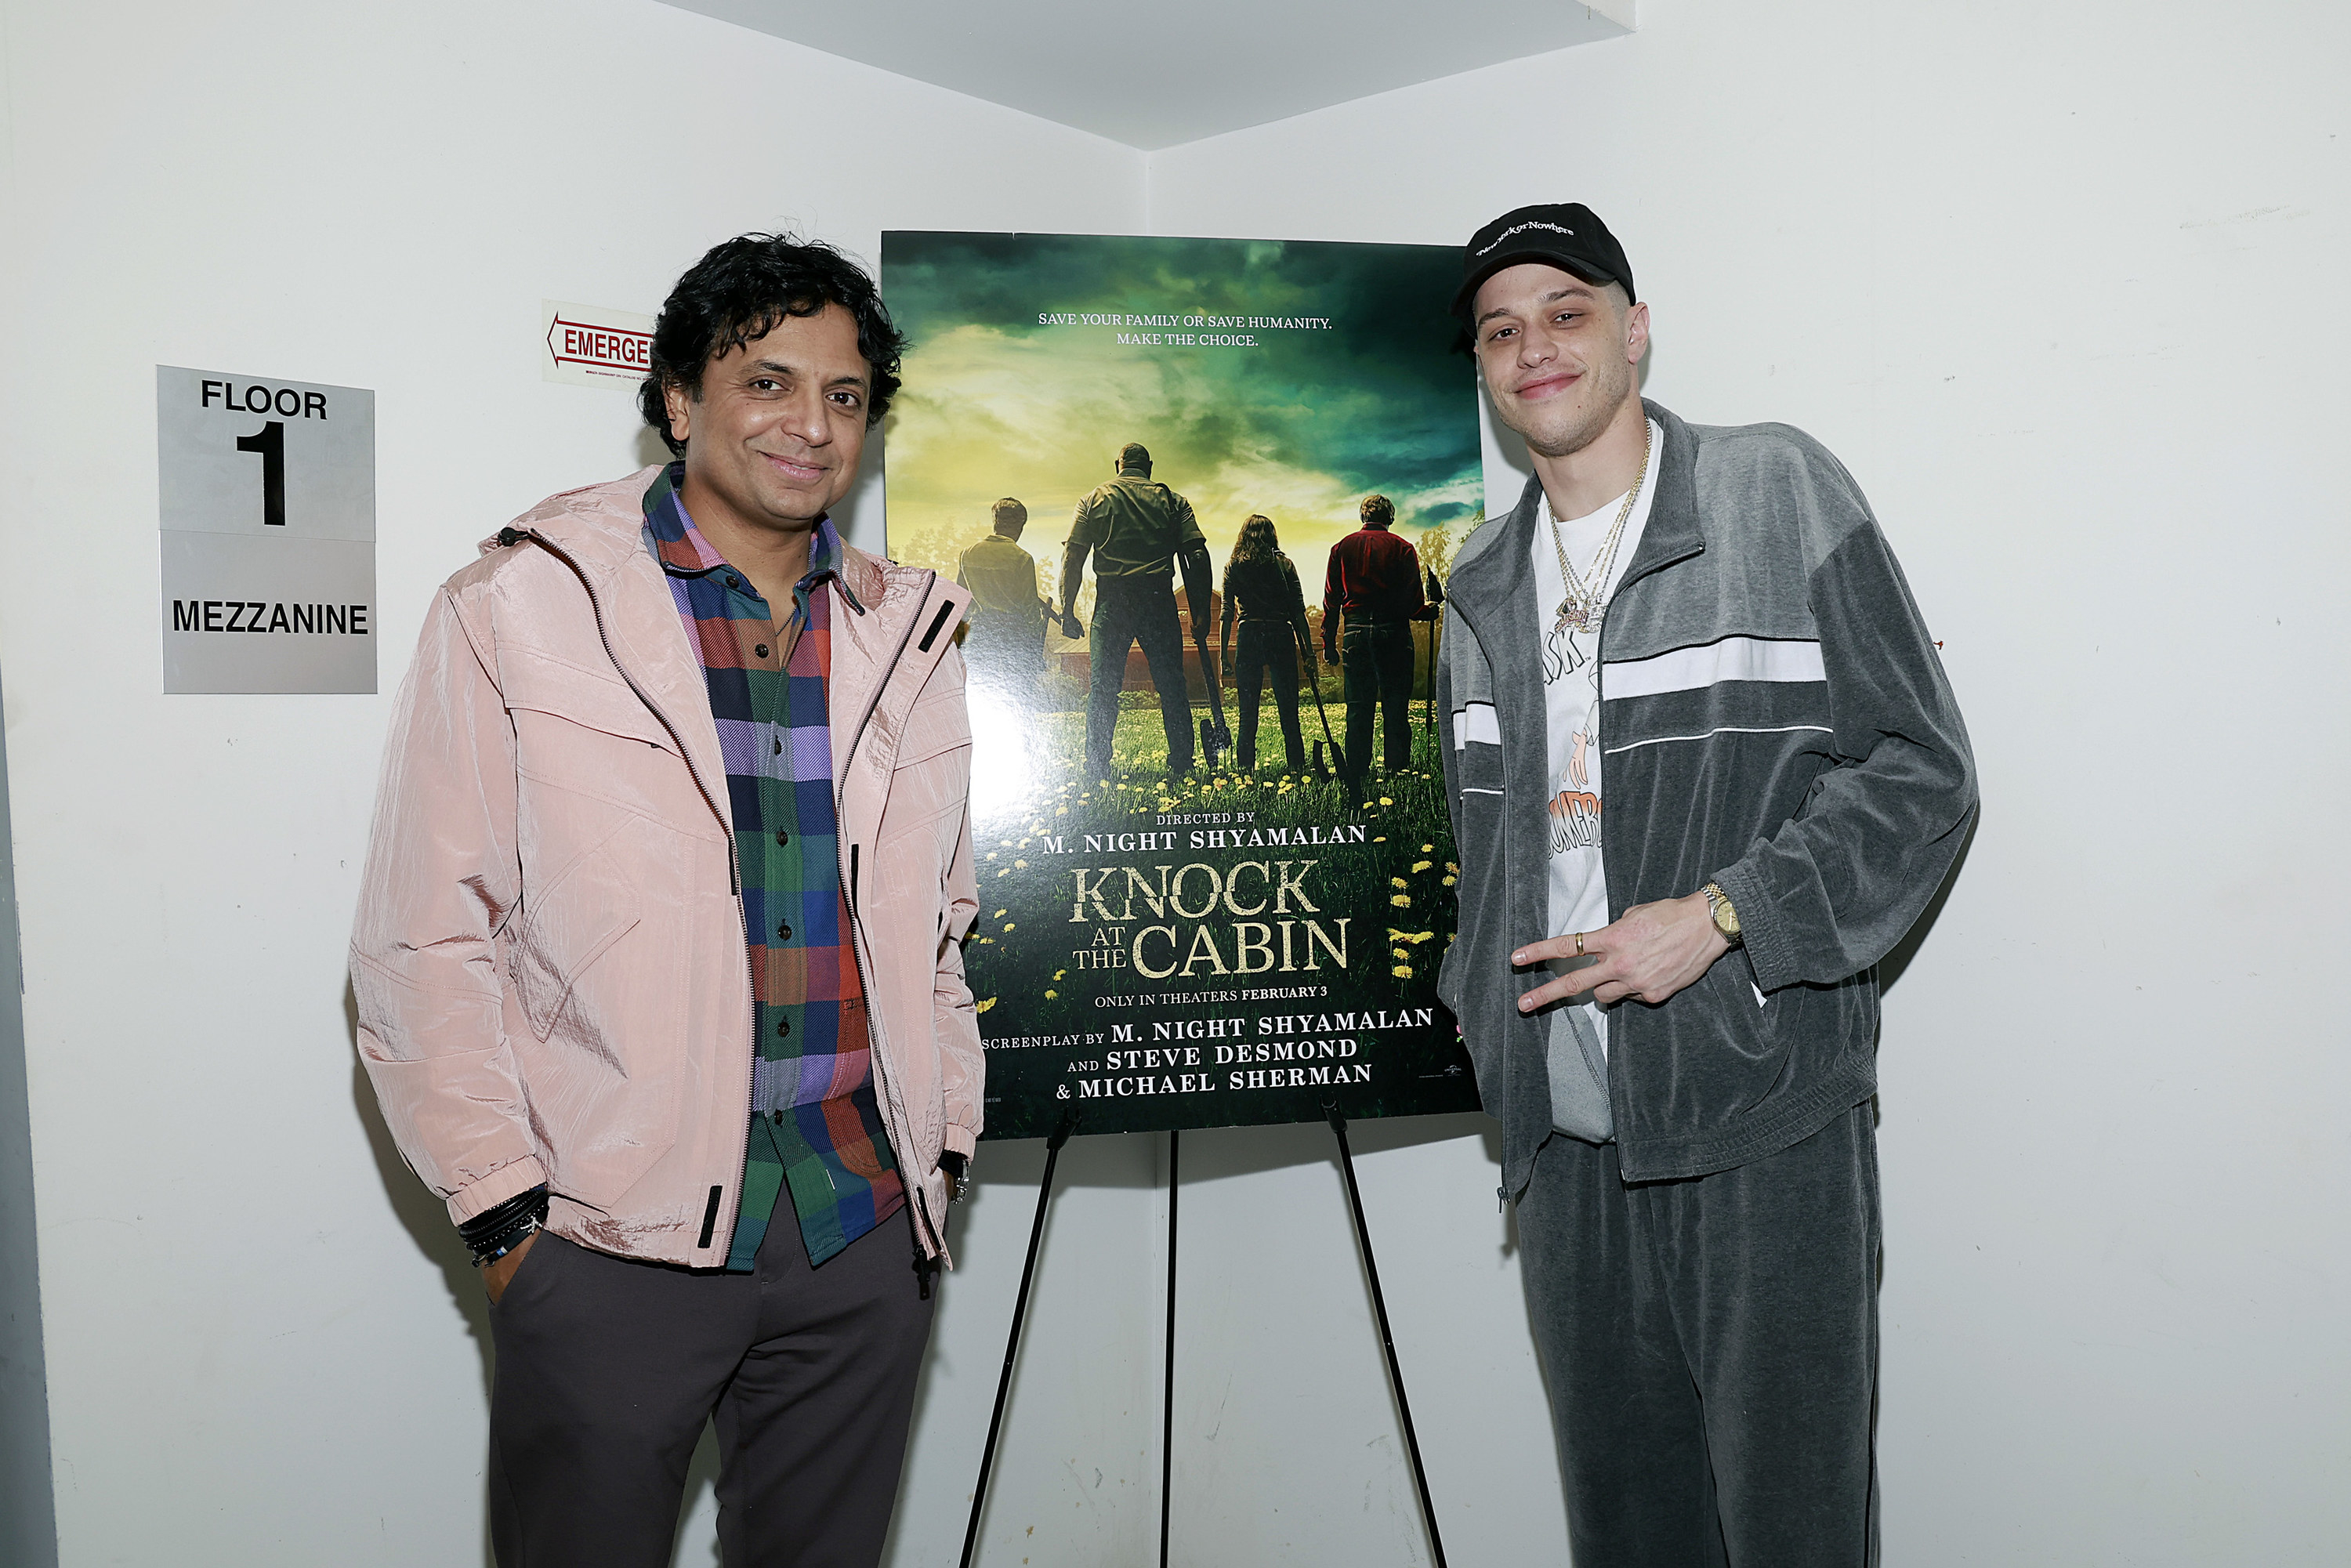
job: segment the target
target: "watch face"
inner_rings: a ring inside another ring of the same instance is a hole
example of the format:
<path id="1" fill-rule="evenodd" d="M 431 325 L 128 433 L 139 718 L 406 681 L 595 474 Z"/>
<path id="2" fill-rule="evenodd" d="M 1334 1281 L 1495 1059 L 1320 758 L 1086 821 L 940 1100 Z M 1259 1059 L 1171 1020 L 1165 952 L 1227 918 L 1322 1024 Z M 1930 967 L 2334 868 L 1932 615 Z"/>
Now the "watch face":
<path id="1" fill-rule="evenodd" d="M 1716 890 L 1713 897 L 1709 899 L 1711 919 L 1717 929 L 1729 940 L 1737 941 L 1741 932 L 1735 909 L 1727 896 Z"/>

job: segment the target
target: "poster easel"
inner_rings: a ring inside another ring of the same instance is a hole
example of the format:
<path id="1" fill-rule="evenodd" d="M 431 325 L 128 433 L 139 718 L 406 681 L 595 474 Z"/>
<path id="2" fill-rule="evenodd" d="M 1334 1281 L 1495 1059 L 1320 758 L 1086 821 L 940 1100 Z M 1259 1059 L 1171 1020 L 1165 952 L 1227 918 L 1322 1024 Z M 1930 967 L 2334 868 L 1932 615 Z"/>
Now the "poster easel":
<path id="1" fill-rule="evenodd" d="M 1324 1109 L 1334 1135 L 1358 1249 L 1366 1274 L 1377 1328 L 1435 1568 L 1446 1568 L 1446 1559 L 1385 1305 L 1343 1114 L 1332 1105 Z M 998 1388 L 973 1495 L 973 1500 L 959 1568 L 973 1568 L 987 1493 L 987 1485 L 1016 1364 L 1061 1148 L 1075 1130 L 1076 1113 L 1073 1106 L 1064 1112 L 1047 1139 L 1047 1157 Z M 1180 1129 L 1168 1130 L 1168 1246 L 1159 1564 L 1167 1568 L 1171 1529 L 1178 1218 Z"/>

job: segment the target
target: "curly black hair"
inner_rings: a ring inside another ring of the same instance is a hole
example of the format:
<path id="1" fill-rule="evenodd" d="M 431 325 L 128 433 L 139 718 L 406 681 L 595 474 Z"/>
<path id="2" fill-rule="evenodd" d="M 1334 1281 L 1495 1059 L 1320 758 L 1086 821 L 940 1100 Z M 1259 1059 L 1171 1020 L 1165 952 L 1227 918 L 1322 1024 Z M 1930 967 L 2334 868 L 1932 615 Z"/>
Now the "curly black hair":
<path id="1" fill-rule="evenodd" d="M 810 317 L 833 303 L 848 310 L 856 321 L 859 350 L 872 372 L 866 426 L 878 425 L 901 384 L 899 371 L 906 340 L 892 322 L 872 279 L 861 267 L 829 244 L 775 234 L 749 233 L 723 242 L 712 248 L 678 279 L 657 318 L 651 350 L 651 371 L 640 388 L 640 412 L 674 454 L 683 455 L 685 445 L 671 434 L 664 392 L 674 386 L 698 402 L 705 369 L 715 359 L 765 336 L 787 316 Z"/>

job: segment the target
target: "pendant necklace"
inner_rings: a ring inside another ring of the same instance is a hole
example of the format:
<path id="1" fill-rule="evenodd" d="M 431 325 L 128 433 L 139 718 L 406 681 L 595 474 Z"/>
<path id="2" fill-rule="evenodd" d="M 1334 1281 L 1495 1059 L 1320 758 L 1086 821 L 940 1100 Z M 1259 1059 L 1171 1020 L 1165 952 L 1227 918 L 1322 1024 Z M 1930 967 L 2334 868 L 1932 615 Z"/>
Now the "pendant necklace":
<path id="1" fill-rule="evenodd" d="M 1629 489 L 1589 571 L 1588 579 L 1578 577 L 1570 561 L 1557 519 L 1546 502 L 1546 510 L 1566 592 L 1559 606 L 1553 631 L 1597 632 L 1604 613 L 1606 589 L 1624 529 L 1645 483 L 1651 455 L 1651 434 L 1645 419 L 1643 457 L 1633 486 Z"/>

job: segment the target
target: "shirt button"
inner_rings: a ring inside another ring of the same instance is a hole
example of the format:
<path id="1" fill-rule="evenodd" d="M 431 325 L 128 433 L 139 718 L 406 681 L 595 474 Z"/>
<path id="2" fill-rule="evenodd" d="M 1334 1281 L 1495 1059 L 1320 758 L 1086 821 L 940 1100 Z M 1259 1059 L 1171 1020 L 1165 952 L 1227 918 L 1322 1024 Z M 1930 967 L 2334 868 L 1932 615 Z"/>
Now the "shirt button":
<path id="1" fill-rule="evenodd" d="M 789 844 L 790 837 L 789 831 L 778 830 L 776 835 L 776 841 L 778 846 L 784 846 Z"/>
<path id="2" fill-rule="evenodd" d="M 773 750 L 773 754 L 779 755 L 783 749 L 780 743 L 780 739 L 774 742 Z"/>
<path id="3" fill-rule="evenodd" d="M 763 659 L 768 656 L 769 651 L 768 645 L 763 643 L 755 645 L 755 654 Z"/>
<path id="4" fill-rule="evenodd" d="M 780 1110 L 775 1110 L 770 1113 L 771 1124 L 780 1124 L 784 1119 L 784 1113 Z"/>
<path id="5" fill-rule="evenodd" d="M 788 1036 L 790 1032 L 790 1024 L 789 1019 L 779 1019 L 778 1024 L 778 1036 Z"/>
<path id="6" fill-rule="evenodd" d="M 778 929 L 778 939 L 789 940 L 792 935 L 792 927 L 787 923 L 779 923 Z"/>

